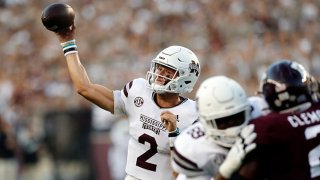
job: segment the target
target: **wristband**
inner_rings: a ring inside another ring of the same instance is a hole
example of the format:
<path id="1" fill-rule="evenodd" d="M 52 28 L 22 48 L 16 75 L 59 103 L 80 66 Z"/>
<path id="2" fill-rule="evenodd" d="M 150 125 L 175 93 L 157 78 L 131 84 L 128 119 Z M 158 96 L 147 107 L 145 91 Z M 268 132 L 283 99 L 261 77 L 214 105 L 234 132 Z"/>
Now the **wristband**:
<path id="1" fill-rule="evenodd" d="M 74 43 L 76 42 L 75 39 L 59 44 L 62 46 L 64 55 L 67 56 L 68 54 L 77 53 L 78 53 L 77 49 L 77 45 Z"/>
<path id="2" fill-rule="evenodd" d="M 176 137 L 180 134 L 180 130 L 177 126 L 176 130 L 168 133 L 168 137 Z"/>
<path id="3" fill-rule="evenodd" d="M 180 133 L 180 130 L 177 126 L 176 130 L 168 133 L 169 141 L 169 145 L 171 150 L 174 146 L 174 142 L 177 137 Z"/>

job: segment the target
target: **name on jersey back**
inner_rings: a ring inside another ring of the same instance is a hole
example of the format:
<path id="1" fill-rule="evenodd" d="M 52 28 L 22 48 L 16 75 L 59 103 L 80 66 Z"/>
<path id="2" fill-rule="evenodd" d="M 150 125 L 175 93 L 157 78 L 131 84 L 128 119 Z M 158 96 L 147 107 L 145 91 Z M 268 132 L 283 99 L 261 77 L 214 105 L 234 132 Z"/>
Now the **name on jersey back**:
<path id="1" fill-rule="evenodd" d="M 299 114 L 298 116 L 296 115 L 288 116 L 287 119 L 289 123 L 290 123 L 292 127 L 296 127 L 308 125 L 318 122 L 320 122 L 320 109 L 316 110 Z"/>

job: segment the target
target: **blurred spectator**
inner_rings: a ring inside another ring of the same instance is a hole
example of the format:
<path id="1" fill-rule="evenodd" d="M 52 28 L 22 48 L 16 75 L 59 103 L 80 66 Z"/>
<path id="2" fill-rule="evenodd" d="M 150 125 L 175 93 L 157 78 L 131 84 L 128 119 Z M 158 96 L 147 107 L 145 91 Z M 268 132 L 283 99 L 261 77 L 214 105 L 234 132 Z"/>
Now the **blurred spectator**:
<path id="1" fill-rule="evenodd" d="M 49 163 L 44 163 L 43 154 L 43 144 L 44 136 L 45 135 L 41 134 L 42 127 L 36 126 L 32 123 L 28 124 L 20 123 L 16 129 L 17 138 L 18 146 L 18 150 L 20 165 L 20 177 L 19 179 L 23 180 L 40 179 L 49 180 L 53 180 L 52 165 Z"/>
<path id="2" fill-rule="evenodd" d="M 0 116 L 0 179 L 16 180 L 18 177 L 18 163 L 16 153 L 16 148 L 17 146 L 16 139 L 12 126 L 8 123 Z"/>
<path id="3" fill-rule="evenodd" d="M 66 111 L 51 111 L 45 114 L 44 125 L 46 133 L 46 145 L 50 155 L 52 156 L 53 164 L 53 168 L 54 180 L 83 180 L 92 179 L 92 171 L 91 169 L 92 165 L 90 159 L 90 137 L 91 111 L 89 108 L 84 107 L 80 108 Z"/>
<path id="4" fill-rule="evenodd" d="M 128 142 L 130 137 L 129 134 L 129 124 L 127 120 L 121 119 L 123 120 L 118 120 L 112 127 L 112 129 L 110 135 L 111 142 L 111 146 L 108 152 L 108 162 L 110 165 L 110 170 L 113 180 L 122 180 L 125 178 L 126 174 L 125 169 L 126 165 L 126 161 L 128 146 Z"/>
<path id="5" fill-rule="evenodd" d="M 95 180 L 100 180 L 111 179 L 111 173 L 110 168 L 115 165 L 113 164 L 109 164 L 107 160 L 107 154 L 109 151 L 111 145 L 110 138 L 109 134 L 113 124 L 116 120 L 115 116 L 109 112 L 95 105 L 92 105 L 92 115 L 91 132 L 90 137 L 91 135 L 91 148 L 93 168 L 93 173 L 95 177 Z"/>

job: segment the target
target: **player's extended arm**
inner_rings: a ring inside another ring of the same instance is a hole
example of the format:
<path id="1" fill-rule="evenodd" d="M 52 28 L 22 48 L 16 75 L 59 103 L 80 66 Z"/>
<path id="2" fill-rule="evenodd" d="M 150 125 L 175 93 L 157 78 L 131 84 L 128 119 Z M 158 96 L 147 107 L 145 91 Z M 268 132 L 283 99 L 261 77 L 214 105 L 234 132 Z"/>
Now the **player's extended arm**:
<path id="1" fill-rule="evenodd" d="M 91 83 L 87 73 L 80 60 L 78 53 L 71 53 L 66 55 L 66 59 L 68 67 L 69 73 L 72 79 L 73 85 L 77 92 L 88 100 L 102 108 L 112 113 L 114 112 L 114 102 L 113 91 L 106 87 L 99 85 Z M 75 39 L 75 27 L 73 24 L 71 27 L 55 32 L 61 44 Z"/>

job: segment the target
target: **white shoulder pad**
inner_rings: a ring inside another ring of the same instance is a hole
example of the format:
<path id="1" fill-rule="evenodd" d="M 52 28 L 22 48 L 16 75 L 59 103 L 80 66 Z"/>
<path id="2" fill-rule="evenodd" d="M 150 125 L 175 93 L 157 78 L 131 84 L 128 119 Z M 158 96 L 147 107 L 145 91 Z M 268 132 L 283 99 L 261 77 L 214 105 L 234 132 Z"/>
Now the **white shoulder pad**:
<path id="1" fill-rule="evenodd" d="M 143 89 L 146 89 L 146 84 L 145 86 L 146 80 L 142 78 L 137 78 L 139 79 L 134 79 L 134 80 L 128 83 L 124 86 L 122 90 L 117 90 L 113 91 L 114 99 L 114 114 L 117 115 L 121 116 L 124 115 L 126 116 L 127 115 L 126 111 L 126 107 L 127 101 L 130 95 L 140 91 Z"/>
<path id="2" fill-rule="evenodd" d="M 122 98 L 128 98 L 128 95 L 129 97 L 131 91 L 140 91 L 141 89 L 145 89 L 146 87 L 146 80 L 142 78 L 137 78 L 130 82 L 125 85 L 121 91 L 122 92 L 122 96 L 125 96 Z"/>
<path id="3" fill-rule="evenodd" d="M 248 99 L 252 108 L 251 113 L 251 117 L 252 119 L 256 118 L 260 116 L 264 116 L 270 113 L 270 110 L 267 103 L 264 98 L 257 96 L 252 96 L 248 98 Z"/>

